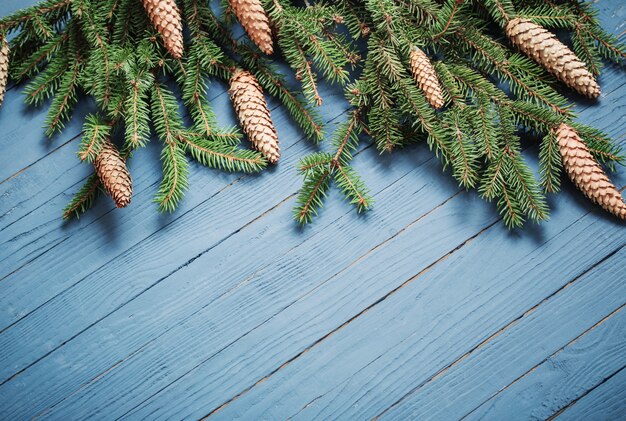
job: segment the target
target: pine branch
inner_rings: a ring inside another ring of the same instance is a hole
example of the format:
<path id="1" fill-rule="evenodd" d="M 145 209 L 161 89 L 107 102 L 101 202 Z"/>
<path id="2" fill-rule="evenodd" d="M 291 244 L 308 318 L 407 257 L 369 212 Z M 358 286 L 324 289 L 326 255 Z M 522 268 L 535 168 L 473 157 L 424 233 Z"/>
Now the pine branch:
<path id="1" fill-rule="evenodd" d="M 91 208 L 99 192 L 100 182 L 97 174 L 93 173 L 87 180 L 81 188 L 63 210 L 63 219 L 68 220 L 75 217 L 79 219 L 81 215 Z"/>
<path id="2" fill-rule="evenodd" d="M 199 136 L 181 135 L 180 140 L 195 160 L 206 166 L 223 170 L 250 173 L 261 171 L 267 166 L 267 161 L 259 152 L 237 148 L 223 143 L 209 140 Z"/>
<path id="3" fill-rule="evenodd" d="M 92 114 L 87 116 L 83 128 L 83 134 L 79 155 L 80 159 L 92 163 L 96 159 L 103 147 L 110 137 L 111 126 L 104 121 L 100 116 Z"/>
<path id="4" fill-rule="evenodd" d="M 165 143 L 160 157 L 163 164 L 163 179 L 155 199 L 159 206 L 159 210 L 165 212 L 173 212 L 182 198 L 188 186 L 188 163 L 184 153 L 184 147 L 179 144 L 179 140 L 184 133 L 184 126 L 178 112 L 178 105 L 172 93 L 155 80 L 153 84 L 152 107 L 153 122 L 157 135 Z"/>

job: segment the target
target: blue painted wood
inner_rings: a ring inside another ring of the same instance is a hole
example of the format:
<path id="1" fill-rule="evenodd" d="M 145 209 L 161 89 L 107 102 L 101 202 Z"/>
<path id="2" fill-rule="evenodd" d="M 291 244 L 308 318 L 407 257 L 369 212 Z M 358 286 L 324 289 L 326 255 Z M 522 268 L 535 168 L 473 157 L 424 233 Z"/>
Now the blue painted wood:
<path id="1" fill-rule="evenodd" d="M 469 414 L 468 419 L 529 419 L 548 418 L 602 383 L 626 366 L 626 313 L 623 306 L 592 327 L 590 331 L 575 339 L 564 348 L 560 349 L 488 400 Z M 618 274 L 603 265 L 594 269 L 597 279 L 597 270 Z M 570 326 L 565 324 L 554 330 L 559 332 Z M 593 276 L 586 276 L 586 281 Z M 514 407 L 515 413 L 510 412 Z M 581 306 L 586 312 L 587 308 Z"/>
<path id="2" fill-rule="evenodd" d="M 419 401 L 426 407 L 446 398 L 461 416 L 504 388 L 502 399 L 515 387 L 507 385 L 576 337 L 593 338 L 621 316 L 619 312 L 597 327 L 588 328 L 623 303 L 622 286 L 612 270 L 621 267 L 624 226 L 592 206 L 566 183 L 564 193 L 550 200 L 555 210 L 550 223 L 511 234 L 498 223 L 493 207 L 480 201 L 474 193 L 461 193 L 423 144 L 382 158 L 370 147 L 361 151 L 354 162 L 379 200 L 372 212 L 358 217 L 334 190 L 317 222 L 302 230 L 289 220 L 299 182 L 294 162 L 314 148 L 304 141 L 281 107 L 271 103 L 286 158 L 278 167 L 258 176 L 227 175 L 192 164 L 191 187 L 180 211 L 169 217 L 158 216 L 149 200 L 159 182 L 158 145 L 153 143 L 137 154 L 131 165 L 137 194 L 131 207 L 120 212 L 104 199 L 80 221 L 64 225 L 58 218 L 60 210 L 90 170 L 76 161 L 78 126 L 50 144 L 40 141 L 42 131 L 28 118 L 43 118 L 17 104 L 18 91 L 13 89 L 0 117 L 14 135 L 19 127 L 34 147 L 13 161 L 1 156 L 0 188 L 0 413 L 2 418 L 21 419 L 37 415 L 54 419 L 96 417 L 164 418 L 201 417 L 224 405 L 215 417 L 284 417 L 298 413 L 299 418 L 375 416 L 401 400 L 386 416 L 391 417 Z M 583 120 L 626 142 L 625 92 L 623 72 L 609 66 L 600 80 L 604 95 L 598 103 L 578 106 Z M 581 393 L 555 390 L 564 417 L 571 411 L 597 411 L 619 393 L 619 373 L 599 386 L 592 376 L 577 378 Z M 323 117 L 332 124 L 343 119 L 346 105 L 339 90 L 325 85 Z M 599 3 L 602 20 L 619 34 L 626 7 L 610 1 Z M 224 123 L 235 122 L 223 84 L 211 86 L 212 101 Z M 472 363 L 493 359 L 506 361 L 496 371 L 478 370 Z M 0 135 L 2 151 L 24 151 L 11 135 Z M 606 358 L 603 369 L 617 371 L 620 358 Z M 457 387 L 466 375 L 476 379 L 462 394 Z M 552 337 L 544 332 L 550 324 L 568 327 Z M 626 171 L 622 169 L 613 177 L 620 186 L 626 184 Z M 536 166 L 536 148 L 526 153 Z M 619 337 L 611 337 L 614 347 L 624 346 Z M 519 351 L 525 340 L 535 344 Z M 590 363 L 591 354 L 577 361 Z"/>
<path id="3" fill-rule="evenodd" d="M 584 396 L 565 409 L 557 418 L 559 421 L 592 419 L 600 421 L 612 421 L 622 419 L 626 411 L 626 366 L 617 373 Z"/>
<path id="4" fill-rule="evenodd" d="M 574 280 L 505 328 L 497 332 L 497 336 L 483 343 L 453 366 L 448 367 L 435 378 L 412 392 L 383 415 L 385 419 L 463 418 L 483 402 L 503 389 L 490 412 L 471 414 L 470 419 L 546 419 L 583 393 L 626 365 L 626 312 L 620 311 L 626 303 L 626 290 L 618 274 L 626 270 L 626 249 L 622 247 L 618 252 Z M 543 382 L 542 375 L 553 375 L 556 373 L 569 373 L 569 377 Z M 510 385 L 524 375 L 524 380 Z M 515 413 L 511 413 L 512 406 L 516 408 Z M 532 334 L 534 341 L 527 340 Z M 548 352 L 549 358 L 541 357 Z"/>

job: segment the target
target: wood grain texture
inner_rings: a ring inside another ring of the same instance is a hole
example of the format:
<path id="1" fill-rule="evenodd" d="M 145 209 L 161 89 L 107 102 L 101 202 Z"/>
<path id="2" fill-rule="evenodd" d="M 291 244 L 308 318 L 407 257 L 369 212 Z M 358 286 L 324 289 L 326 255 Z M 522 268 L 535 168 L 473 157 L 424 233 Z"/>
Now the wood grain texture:
<path id="1" fill-rule="evenodd" d="M 559 421 L 592 419 L 599 421 L 613 421 L 623 418 L 626 411 L 626 366 L 614 375 L 593 389 L 586 395 L 574 402 L 556 417 Z"/>
<path id="2" fill-rule="evenodd" d="M 46 253 L 0 282 L 0 289 L 7 293 L 0 301 L 4 301 L 0 319 L 4 326 L 10 326 L 0 340 L 7 351 L 1 355 L 0 359 L 19 354 L 24 367 L 49 351 L 53 343 L 61 344 L 70 337 L 151 286 L 167 275 L 185 266 L 200 254 L 218 244 L 247 223 L 282 201 L 284 196 L 278 192 L 285 188 L 287 196 L 296 192 L 298 180 L 294 163 L 310 148 L 301 138 L 298 142 L 285 142 L 286 155 L 281 171 L 258 176 L 224 175 L 232 179 L 224 186 L 199 179 L 210 175 L 206 169 L 198 166 L 190 173 L 190 183 L 197 186 L 197 195 L 183 204 L 176 215 L 170 216 L 157 215 L 151 199 L 154 191 L 137 187 L 135 212 L 123 219 L 125 213 L 106 213 L 112 219 L 96 222 L 94 229 L 111 229 L 113 223 L 121 223 L 114 232 L 107 232 L 86 242 L 85 234 L 70 236 L 63 243 L 64 252 L 78 257 L 69 261 L 59 258 L 58 252 Z M 68 326 L 65 321 L 30 345 L 28 354 L 22 353 L 22 346 L 10 338 L 20 338 L 33 324 L 46 323 L 50 313 L 66 317 Z M 92 292 L 106 288 L 119 282 L 115 294 L 104 298 Z M 53 279 L 39 279 L 32 275 L 41 270 L 58 274 Z M 50 284 L 47 288 L 38 288 L 40 295 L 33 295 L 27 286 Z M 86 317 L 76 318 L 73 311 L 82 314 L 84 308 L 93 308 Z M 273 176 L 273 183 L 261 183 L 265 188 L 260 188 L 257 180 Z M 171 242 L 176 240 L 185 242 L 185 247 L 172 249 Z M 80 291 L 97 301 L 87 305 Z M 201 223 L 211 218 L 221 223 L 217 226 Z M 2 365 L 0 378 L 5 379 L 6 366 Z M 10 300 L 16 300 L 20 307 L 14 306 Z M 74 330 L 69 326 L 79 324 L 79 328 Z M 283 124 L 284 131 L 288 130 L 289 125 Z M 82 231 L 92 228 L 90 223 Z M 114 257 L 118 259 L 107 267 Z M 259 200 L 265 196 L 269 201 Z M 229 188 L 236 184 L 237 189 Z"/>
<path id="3" fill-rule="evenodd" d="M 554 237 L 548 232 L 542 241 L 517 239 L 515 249 L 511 249 L 504 227 L 497 225 L 471 241 L 437 265 L 414 279 L 399 292 L 381 301 L 380 296 L 366 297 L 376 291 L 375 285 L 399 278 L 396 282 L 401 283 L 411 279 L 409 263 L 398 264 L 393 255 L 401 262 L 408 262 L 416 256 L 412 238 L 426 250 L 435 237 L 425 228 L 436 223 L 432 220 L 426 220 L 382 250 L 368 262 L 332 282 L 335 288 L 328 287 L 310 298 L 306 312 L 302 306 L 290 310 L 307 315 L 308 326 L 316 327 L 325 322 L 334 322 L 339 328 L 323 342 L 310 341 L 307 352 L 285 366 L 276 366 L 268 372 L 269 377 L 216 413 L 225 419 L 238 416 L 276 418 L 291 416 L 303 409 L 303 419 L 333 416 L 369 418 L 381 412 L 417 385 L 428 380 L 537 303 L 566 284 L 580 272 L 620 245 L 623 238 L 608 239 L 608 232 L 615 227 L 608 223 L 605 231 L 588 225 L 588 217 L 573 213 L 551 221 L 570 219 L 566 226 L 555 227 Z M 195 401 L 207 399 L 216 392 L 200 380 L 192 389 L 191 380 L 165 395 L 164 401 L 182 402 L 171 411 L 182 411 Z M 257 333 L 257 339 L 276 353 L 283 345 L 270 332 L 283 333 L 294 321 L 293 315 L 280 325 L 269 326 Z M 567 241 L 574 247 L 589 246 L 590 254 L 555 261 Z M 360 307 L 375 305 L 370 311 L 351 321 L 351 304 Z M 464 205 L 459 205 L 452 214 L 460 218 L 464 213 Z M 204 378 L 205 370 L 196 373 L 197 378 Z M 357 293 L 354 289 L 355 278 L 359 280 Z M 245 349 L 259 349 L 247 343 Z M 311 307 L 319 310 L 321 314 L 312 313 Z M 247 374 L 239 366 L 237 373 Z M 229 354 L 241 355 L 238 349 Z"/>
<path id="4" fill-rule="evenodd" d="M 463 358 L 459 363 L 447 368 L 435 378 L 412 392 L 384 414 L 383 419 L 462 418 L 478 405 L 530 371 L 528 380 L 540 376 L 544 365 L 569 374 L 571 378 L 555 382 L 552 394 L 548 384 L 539 381 L 530 387 L 537 395 L 537 402 L 527 398 L 528 393 L 514 396 L 507 404 L 515 403 L 515 414 L 507 414 L 506 410 L 499 412 L 479 413 L 476 418 L 509 419 L 545 419 L 575 398 L 577 393 L 590 389 L 605 377 L 612 374 L 626 364 L 626 343 L 623 312 L 619 312 L 609 324 L 606 317 L 626 305 L 626 291 L 618 274 L 626 270 L 626 248 L 619 251 L 574 280 L 525 314 L 512 325 L 498 332 L 496 336 Z M 592 367 L 577 366 L 566 360 L 570 352 L 575 354 L 582 349 L 589 352 L 581 357 L 581 363 Z M 507 408 L 506 399 L 502 399 L 500 408 Z M 549 360 L 541 357 L 542 353 L 550 353 Z M 566 351 L 560 352 L 563 344 L 567 344 Z M 534 341 L 527 341 L 530 335 Z"/>
<path id="5" fill-rule="evenodd" d="M 510 233 L 500 224 L 493 208 L 471 192 L 462 192 L 423 144 L 383 157 L 364 144 L 354 162 L 377 199 L 373 212 L 358 216 L 334 190 L 316 223 L 301 230 L 289 217 L 301 181 L 293 164 L 312 149 L 276 102 L 269 102 L 284 151 L 284 162 L 261 175 L 226 174 L 191 165 L 191 188 L 179 211 L 170 217 L 158 216 L 150 200 L 160 180 L 159 145 L 153 142 L 130 162 L 137 194 L 130 208 L 113 212 L 112 202 L 103 199 L 81 220 L 64 225 L 59 219 L 60 210 L 90 170 L 76 160 L 78 126 L 49 145 L 38 141 L 42 129 L 26 124 L 20 134 L 37 146 L 14 164 L 1 155 L 9 180 L 0 179 L 0 412 L 6 419 L 161 418 L 198 418 L 211 413 L 217 418 L 366 418 L 382 413 L 396 419 L 427 409 L 427 415 L 463 415 L 486 402 L 502 401 L 500 415 L 535 410 L 537 414 L 617 414 L 624 384 L 619 365 L 623 358 L 623 297 L 624 226 L 592 205 L 566 182 L 563 193 L 550 199 L 554 211 L 550 222 Z M 604 94 L 598 104 L 583 103 L 577 108 L 583 122 L 606 130 L 626 143 L 626 82 L 622 70 L 608 66 L 600 80 Z M 340 90 L 324 85 L 322 115 L 331 127 L 345 118 L 346 105 Z M 233 124 L 235 118 L 223 84 L 212 84 L 210 97 L 222 123 Z M 605 1 L 598 3 L 603 21 L 619 34 L 626 6 Z M 15 131 L 31 116 L 16 100 L 0 112 Z M 552 361 L 566 361 L 581 370 L 552 372 Z M 527 404 L 516 400 L 516 387 L 530 386 Z M 612 177 L 620 187 L 626 185 L 626 171 L 622 168 Z M 551 386 L 551 398 L 541 413 L 542 392 Z M 11 148 L 15 140 L 0 133 L 0 146 Z M 536 168 L 536 147 L 525 152 Z M 563 377 L 572 383 L 569 387 L 558 387 Z"/>
<path id="6" fill-rule="evenodd" d="M 573 401 L 579 399 L 587 392 L 598 386 L 626 366 L 626 312 L 622 306 L 601 320 L 582 335 L 576 338 L 564 348 L 560 349 L 500 391 L 496 395 L 468 414 L 467 419 L 547 419 L 563 409 Z M 616 278 L 615 266 L 603 264 L 592 271 L 597 274 L 597 270 L 604 270 L 607 275 Z M 553 331 L 569 330 L 567 322 Z M 593 278 L 593 274 L 586 274 L 584 283 Z M 623 259 L 624 253 L 621 252 L 611 258 L 612 262 L 618 254 Z M 515 414 L 510 413 L 510 408 L 515 408 Z M 513 360 L 501 366 L 513 364 Z"/>

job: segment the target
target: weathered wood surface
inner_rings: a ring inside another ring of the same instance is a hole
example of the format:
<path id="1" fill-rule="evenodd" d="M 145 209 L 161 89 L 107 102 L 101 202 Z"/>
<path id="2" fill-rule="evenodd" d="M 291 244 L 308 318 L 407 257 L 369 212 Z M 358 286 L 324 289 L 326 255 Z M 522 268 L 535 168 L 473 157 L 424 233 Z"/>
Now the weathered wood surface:
<path id="1" fill-rule="evenodd" d="M 244 418 L 357 419 L 379 417 L 391 419 L 520 418 L 614 419 L 626 414 L 625 226 L 589 203 L 566 182 L 562 193 L 549 199 L 554 210 L 550 222 L 509 233 L 491 206 L 458 188 L 423 144 L 384 157 L 365 144 L 354 162 L 375 195 L 376 207 L 359 217 L 334 191 L 314 225 L 299 229 L 289 215 L 301 182 L 293 164 L 312 149 L 277 103 L 270 103 L 285 155 L 280 165 L 260 175 L 226 174 L 191 165 L 191 187 L 179 211 L 170 216 L 158 215 L 151 200 L 159 181 L 158 146 L 155 142 L 136 155 L 131 164 L 136 193 L 131 207 L 118 211 L 105 199 L 79 221 L 62 223 L 59 212 L 90 171 L 76 159 L 81 119 L 91 105 L 83 103 L 64 133 L 48 142 L 40 129 L 46 110 L 25 108 L 19 86 L 9 90 L 0 115 L 0 344 L 0 419 L 142 418 Z M 604 96 L 595 104 L 583 102 L 577 107 L 582 119 L 626 143 L 626 79 L 623 70 L 608 66 L 600 79 Z M 615 0 L 597 2 L 605 26 L 618 35 L 625 29 L 626 6 Z M 346 105 L 339 90 L 325 86 L 322 114 L 330 127 L 345 118 Z M 235 122 L 224 85 L 214 83 L 210 95 L 223 123 Z M 10 0 L 0 4 L 0 16 L 34 1 Z M 626 186 L 626 169 L 612 175 L 618 185 Z M 536 148 L 531 146 L 526 156 L 536 166 Z"/>

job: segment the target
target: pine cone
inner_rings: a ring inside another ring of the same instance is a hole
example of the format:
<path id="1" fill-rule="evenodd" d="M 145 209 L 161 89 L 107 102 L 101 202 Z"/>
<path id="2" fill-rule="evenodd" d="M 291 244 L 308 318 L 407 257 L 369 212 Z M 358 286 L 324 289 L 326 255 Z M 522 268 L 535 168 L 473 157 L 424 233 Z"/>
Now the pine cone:
<path id="1" fill-rule="evenodd" d="M 604 209 L 622 219 L 626 219 L 626 206 L 619 191 L 609 180 L 601 167 L 594 159 L 589 150 L 573 128 L 563 123 L 556 130 L 556 134 L 564 167 L 573 183 L 590 199 L 604 208 Z"/>
<path id="2" fill-rule="evenodd" d="M 416 47 L 415 47 L 410 55 L 410 68 L 413 78 L 425 95 L 430 104 L 436 109 L 443 107 L 445 102 L 442 93 L 441 87 L 434 69 L 428 57 L 423 51 Z"/>
<path id="3" fill-rule="evenodd" d="M 517 18 L 510 21 L 506 26 L 505 31 L 509 39 L 523 52 L 545 68 L 568 86 L 581 94 L 590 98 L 597 98 L 600 94 L 600 88 L 593 76 L 587 69 L 584 63 L 565 45 L 558 40 L 551 32 L 527 19 Z"/>
<path id="4" fill-rule="evenodd" d="M 241 69 L 237 69 L 234 73 L 230 80 L 229 94 L 242 127 L 246 135 L 255 148 L 261 152 L 271 163 L 276 163 L 280 157 L 280 151 L 278 139 L 262 89 L 255 77 L 250 73 Z"/>
<path id="5" fill-rule="evenodd" d="M 124 161 L 121 157 L 118 151 L 111 143 L 107 142 L 103 147 L 100 153 L 94 161 L 94 166 L 99 178 L 108 194 L 111 196 L 118 208 L 126 207 L 130 203 L 132 195 L 132 179 Z"/>
<path id="6" fill-rule="evenodd" d="M 9 61 L 9 44 L 3 37 L 0 41 L 0 101 L 0 105 L 2 105 L 8 79 Z"/>
<path id="7" fill-rule="evenodd" d="M 263 8 L 260 0 L 229 0 L 229 4 L 237 18 L 251 39 L 265 54 L 270 55 L 273 53 L 273 46 L 272 33 L 269 19 Z"/>
<path id="8" fill-rule="evenodd" d="M 144 7 L 153 25 L 161 35 L 166 48 L 174 58 L 178 59 L 182 58 L 183 52 L 183 38 L 181 17 L 180 12 L 176 4 L 175 0 L 143 0 Z"/>

